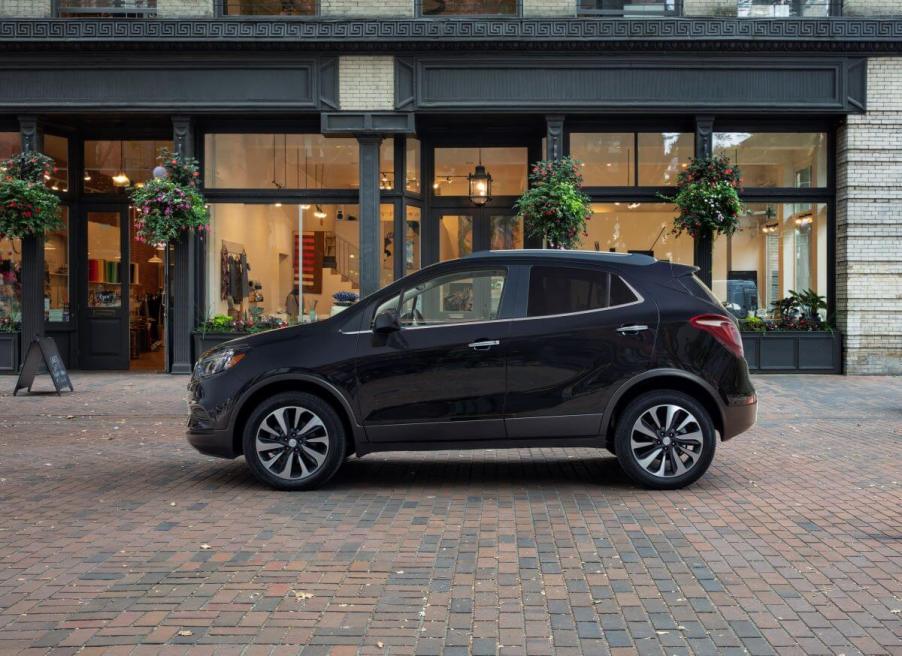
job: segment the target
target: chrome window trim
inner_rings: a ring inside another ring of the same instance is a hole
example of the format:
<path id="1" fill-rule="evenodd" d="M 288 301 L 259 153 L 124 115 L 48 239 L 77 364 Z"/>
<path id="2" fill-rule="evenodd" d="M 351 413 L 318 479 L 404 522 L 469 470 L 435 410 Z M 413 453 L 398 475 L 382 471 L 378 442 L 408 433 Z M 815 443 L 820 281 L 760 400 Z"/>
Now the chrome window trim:
<path id="1" fill-rule="evenodd" d="M 505 322 L 532 321 L 582 315 L 602 312 L 624 308 L 644 303 L 645 299 L 628 281 L 618 274 L 610 273 L 616 275 L 630 290 L 636 296 L 636 300 L 631 302 L 608 307 L 567 313 L 529 317 L 519 317 L 480 321 L 446 323 L 426 326 L 402 326 L 399 330 L 416 330 L 468 325 L 479 325 Z M 373 333 L 371 329 L 356 331 L 338 331 L 343 334 L 350 335 Z"/>

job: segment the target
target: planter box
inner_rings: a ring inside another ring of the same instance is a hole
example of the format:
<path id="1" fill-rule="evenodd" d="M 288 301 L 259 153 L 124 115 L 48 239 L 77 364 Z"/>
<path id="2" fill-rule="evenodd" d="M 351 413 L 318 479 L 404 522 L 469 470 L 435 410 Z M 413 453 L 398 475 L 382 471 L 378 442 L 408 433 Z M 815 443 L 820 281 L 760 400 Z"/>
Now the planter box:
<path id="1" fill-rule="evenodd" d="M 745 355 L 750 371 L 757 373 L 813 373 L 842 374 L 842 365 L 841 334 L 837 332 L 819 331 L 806 332 L 802 331 L 776 331 L 772 332 L 741 332 Z"/>
<path id="2" fill-rule="evenodd" d="M 209 332 L 205 333 L 195 332 L 192 335 L 193 349 L 192 356 L 192 361 L 196 362 L 199 356 L 210 349 L 232 339 L 245 336 L 247 333 L 227 333 Z"/>
<path id="3" fill-rule="evenodd" d="M 12 333 L 2 332 L 0 335 L 0 373 L 14 373 L 18 371 L 19 365 L 19 357 L 20 333 L 16 332 Z"/>

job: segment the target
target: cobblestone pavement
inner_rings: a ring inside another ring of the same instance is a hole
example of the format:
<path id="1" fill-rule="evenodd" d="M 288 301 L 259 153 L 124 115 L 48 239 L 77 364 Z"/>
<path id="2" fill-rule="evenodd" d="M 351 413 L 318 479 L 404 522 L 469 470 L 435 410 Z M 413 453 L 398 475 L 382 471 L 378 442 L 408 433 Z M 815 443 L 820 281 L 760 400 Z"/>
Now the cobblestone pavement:
<path id="1" fill-rule="evenodd" d="M 553 449 L 385 454 L 349 461 L 326 490 L 283 494 L 256 485 L 241 462 L 201 457 L 182 437 L 184 378 L 148 375 L 75 374 L 75 394 L 10 398 L 13 378 L 0 379 L 0 653 L 233 654 L 687 654 L 902 654 L 902 378 L 758 377 L 761 416 L 755 429 L 719 447 L 712 470 L 692 488 L 677 492 L 649 492 L 630 485 L 606 451 Z"/>

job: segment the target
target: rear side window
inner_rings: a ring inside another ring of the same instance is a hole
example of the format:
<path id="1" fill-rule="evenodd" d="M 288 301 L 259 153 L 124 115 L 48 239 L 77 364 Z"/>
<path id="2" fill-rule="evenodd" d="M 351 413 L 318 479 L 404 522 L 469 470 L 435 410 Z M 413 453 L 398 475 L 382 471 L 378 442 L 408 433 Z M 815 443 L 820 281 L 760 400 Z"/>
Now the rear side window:
<path id="1" fill-rule="evenodd" d="M 534 317 L 598 310 L 634 302 L 638 299 L 635 294 L 620 277 L 603 271 L 579 268 L 534 266 L 531 270 L 528 300 L 527 316 Z"/>

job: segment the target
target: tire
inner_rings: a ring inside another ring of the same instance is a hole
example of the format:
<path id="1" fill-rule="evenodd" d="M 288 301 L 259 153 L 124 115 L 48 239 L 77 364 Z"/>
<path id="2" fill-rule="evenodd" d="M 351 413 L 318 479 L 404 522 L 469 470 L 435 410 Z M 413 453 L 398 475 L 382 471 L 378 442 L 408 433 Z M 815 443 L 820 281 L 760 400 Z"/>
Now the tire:
<path id="1" fill-rule="evenodd" d="M 615 450 L 622 469 L 636 483 L 650 489 L 668 490 L 682 488 L 698 480 L 708 469 L 713 459 L 716 445 L 716 432 L 709 414 L 702 404 L 689 395 L 673 390 L 663 390 L 641 394 L 626 407 L 615 427 Z"/>
<path id="2" fill-rule="evenodd" d="M 343 423 L 333 407 L 320 398 L 311 394 L 298 392 L 284 392 L 263 401 L 254 409 L 244 428 L 243 449 L 247 465 L 258 480 L 274 488 L 282 490 L 308 490 L 318 488 L 332 478 L 344 460 L 347 442 Z"/>

